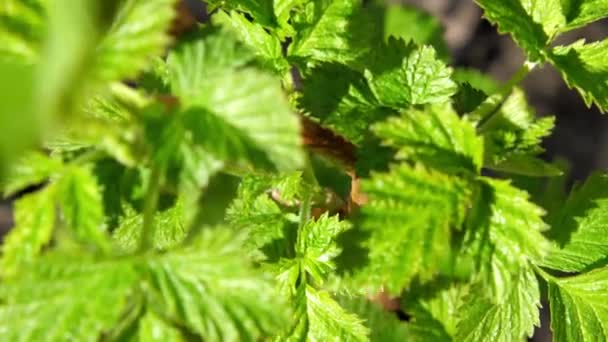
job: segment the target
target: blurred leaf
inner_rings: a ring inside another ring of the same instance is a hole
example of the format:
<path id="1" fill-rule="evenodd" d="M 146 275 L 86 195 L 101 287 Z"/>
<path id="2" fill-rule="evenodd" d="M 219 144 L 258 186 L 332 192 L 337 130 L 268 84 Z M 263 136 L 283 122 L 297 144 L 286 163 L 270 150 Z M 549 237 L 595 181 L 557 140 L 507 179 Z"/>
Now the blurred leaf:
<path id="1" fill-rule="evenodd" d="M 294 319 L 294 326 L 284 335 L 278 337 L 282 340 L 336 341 L 364 341 L 368 340 L 369 330 L 363 324 L 362 320 L 356 316 L 347 312 L 325 291 L 319 291 L 308 285 L 304 285 L 299 289 L 295 300 L 297 304 Z"/>
<path id="2" fill-rule="evenodd" d="M 229 14 L 220 11 L 212 17 L 213 19 L 229 28 L 238 38 L 242 42 L 248 46 L 265 64 L 269 66 L 279 74 L 281 74 L 289 69 L 289 65 L 283 56 L 281 43 L 277 37 L 266 31 L 260 24 L 247 20 L 244 15 L 233 11 Z"/>
<path id="3" fill-rule="evenodd" d="M 412 338 L 408 333 L 406 322 L 401 322 L 393 312 L 389 312 L 379 305 L 364 297 L 351 298 L 346 296 L 339 297 L 339 303 L 346 309 L 356 314 L 365 321 L 365 325 L 370 331 L 369 341 L 408 341 Z"/>
<path id="4" fill-rule="evenodd" d="M 42 190 L 27 195 L 17 200 L 14 205 L 15 225 L 5 237 L 1 248 L 2 254 L 0 261 L 0 272 L 4 280 L 14 276 L 24 267 L 33 262 L 41 251 L 51 240 L 56 220 L 56 212 L 55 187 L 48 186 Z"/>
<path id="5" fill-rule="evenodd" d="M 437 52 L 439 57 L 444 60 L 449 59 L 449 53 L 447 45 L 443 38 L 444 29 L 440 21 L 433 16 L 417 8 L 406 5 L 387 5 L 384 16 L 385 23 L 384 30 L 385 39 L 391 36 L 402 39 L 406 41 L 412 41 L 419 45 L 432 45 Z"/>
<path id="6" fill-rule="evenodd" d="M 73 257 L 47 258 L 25 269 L 21 269 L 17 278 L 0 286 L 0 298 L 2 302 L 0 309 L 0 339 L 8 341 L 65 341 L 71 339 L 86 341 L 96 341 L 101 337 L 102 333 L 110 329 L 121 319 L 121 314 L 127 305 L 127 300 L 137 279 L 135 271 L 128 263 L 116 261 L 96 262 L 86 258 Z"/>
<path id="7" fill-rule="evenodd" d="M 145 261 L 148 295 L 151 309 L 170 320 L 182 322 L 186 327 L 206 340 L 257 340 L 269 336 L 285 323 L 285 311 L 270 283 L 262 276 L 258 275 L 242 256 L 243 235 L 234 235 L 230 230 L 221 228 L 213 229 L 209 228 L 201 231 L 191 248 L 178 250 Z"/>
<path id="8" fill-rule="evenodd" d="M 104 218 L 103 201 L 101 191 L 96 179 L 89 167 L 70 166 L 62 176 L 58 184 L 57 197 L 62 214 L 68 229 L 82 242 L 90 243 L 94 246 L 105 252 L 109 251 L 110 245 L 104 222 Z"/>
<path id="9" fill-rule="evenodd" d="M 39 185 L 52 176 L 62 171 L 63 166 L 62 162 L 39 152 L 30 152 L 21 157 L 18 161 L 13 164 L 8 172 L 6 181 L 0 183 L 3 191 L 3 196 L 9 196 L 13 195 L 29 186 Z"/>

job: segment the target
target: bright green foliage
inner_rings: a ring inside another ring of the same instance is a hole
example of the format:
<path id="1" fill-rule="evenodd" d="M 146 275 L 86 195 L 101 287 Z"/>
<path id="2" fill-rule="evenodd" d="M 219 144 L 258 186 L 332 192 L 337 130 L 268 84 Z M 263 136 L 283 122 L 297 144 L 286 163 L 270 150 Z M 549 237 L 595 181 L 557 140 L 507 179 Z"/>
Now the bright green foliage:
<path id="1" fill-rule="evenodd" d="M 436 58 L 435 50 L 429 46 L 418 47 L 413 44 L 406 44 L 400 40 L 389 38 L 386 46 L 371 53 L 369 66 L 366 66 L 365 75 L 373 92 L 381 103 L 387 106 L 400 108 L 409 105 L 445 102 L 452 95 L 456 92 L 456 85 L 450 78 L 451 70 L 441 61 Z"/>
<path id="2" fill-rule="evenodd" d="M 298 233 L 298 238 L 295 247 L 296 257 L 299 261 L 301 269 L 309 274 L 312 279 L 320 284 L 335 267 L 333 260 L 341 251 L 336 243 L 337 236 L 349 228 L 348 222 L 340 222 L 337 216 L 329 217 L 326 213 L 318 219 L 310 221 L 301 228 Z"/>
<path id="3" fill-rule="evenodd" d="M 48 187 L 43 190 L 19 199 L 15 204 L 15 226 L 5 238 L 2 248 L 2 257 L 0 260 L 0 269 L 2 277 L 7 278 L 16 274 L 19 268 L 35 259 L 42 249 L 51 239 L 56 217 L 56 210 L 54 200 L 54 193 L 55 189 L 52 187 Z"/>
<path id="4" fill-rule="evenodd" d="M 300 171 L 275 177 L 263 176 L 252 176 L 244 178 L 240 183 L 236 199 L 231 204 L 227 210 L 226 215 L 227 220 L 235 229 L 244 230 L 248 236 L 246 244 L 254 254 L 263 253 L 259 257 L 263 259 L 275 259 L 283 255 L 286 248 L 285 241 L 289 236 L 297 219 L 293 211 L 301 197 L 304 188 Z M 264 248 L 270 246 L 274 248 Z"/>
<path id="5" fill-rule="evenodd" d="M 549 135 L 554 125 L 554 117 L 547 117 L 535 120 L 535 113 L 527 103 L 523 91 L 518 88 L 514 88 L 510 95 L 504 98 L 502 94 L 496 94 L 489 97 L 474 111 L 468 115 L 470 119 L 477 122 L 478 131 L 484 138 L 485 151 L 484 156 L 484 166 L 491 169 L 501 171 L 532 176 L 558 175 L 560 171 L 535 157 L 544 151 L 540 145 L 542 139 Z"/>
<path id="6" fill-rule="evenodd" d="M 388 108 L 383 107 L 375 97 L 363 76 L 359 73 L 341 65 L 335 64 L 322 64 L 310 70 L 310 74 L 304 75 L 303 89 L 298 102 L 299 106 L 317 120 L 325 127 L 329 127 L 355 144 L 361 144 L 364 140 L 369 128 L 369 123 L 377 121 L 389 115 L 392 111 Z"/>
<path id="7" fill-rule="evenodd" d="M 397 159 L 420 161 L 427 165 L 440 170 L 452 170 L 456 171 L 464 169 L 477 174 L 482 166 L 483 143 L 476 133 L 472 124 L 459 118 L 457 114 L 447 105 L 436 105 L 424 110 L 409 110 L 402 113 L 401 117 L 389 119 L 385 122 L 377 124 L 374 128 L 375 133 L 391 146 L 398 148 Z"/>
<path id="8" fill-rule="evenodd" d="M 557 243 L 542 264 L 553 269 L 568 272 L 581 272 L 600 264 L 605 264 L 605 260 L 608 253 L 608 237 L 606 233 L 606 218 L 608 214 L 608 203 L 607 199 L 608 179 L 606 175 L 600 174 L 594 174 L 587 181 L 572 192 L 567 200 L 552 219 L 550 235 Z"/>
<path id="9" fill-rule="evenodd" d="M 273 1 L 257 0 L 237 0 L 228 2 L 220 0 L 211 0 L 207 2 L 213 8 L 219 6 L 224 6 L 228 9 L 236 9 L 250 14 L 255 20 L 257 22 L 265 26 L 274 26 L 276 22 L 273 5 Z"/>
<path id="10" fill-rule="evenodd" d="M 218 228 L 207 228 L 192 246 L 145 261 L 145 276 L 149 290 L 148 294 L 151 307 L 171 321 L 183 322 L 187 327 L 207 340 L 256 340 L 261 336 L 268 336 L 284 323 L 284 307 L 274 294 L 271 284 L 262 277 L 255 274 L 253 269 L 242 259 L 240 251 L 243 241 L 243 236 L 234 235 L 226 229 Z"/>
<path id="11" fill-rule="evenodd" d="M 267 74 L 252 68 L 242 68 L 252 57 L 249 51 L 224 34 L 212 36 L 206 39 L 197 39 L 182 46 L 168 57 L 171 88 L 186 110 L 183 118 L 188 129 L 192 130 L 194 142 L 221 159 L 228 158 L 252 162 L 266 159 L 281 169 L 291 169 L 302 164 L 303 158 L 299 149 L 297 118 L 293 115 L 276 79 Z"/>
<path id="12" fill-rule="evenodd" d="M 295 317 L 297 321 L 296 325 L 293 330 L 284 339 L 291 340 L 324 341 L 334 340 L 347 341 L 366 341 L 369 333 L 368 329 L 364 327 L 363 323 L 357 316 L 348 313 L 324 291 L 319 291 L 310 286 L 304 285 L 298 292 L 296 300 L 300 305 L 296 308 Z"/>
<path id="13" fill-rule="evenodd" d="M 513 341 L 532 336 L 535 327 L 541 323 L 538 316 L 540 304 L 540 293 L 537 280 L 533 271 L 529 268 L 525 268 L 514 274 L 513 285 L 503 303 L 495 303 L 490 299 L 482 295 L 473 288 L 459 311 L 460 320 L 453 338 L 457 341 L 484 341 L 488 340 L 499 341 Z"/>
<path id="14" fill-rule="evenodd" d="M 527 1 L 528 6 L 524 6 L 523 2 L 519 0 L 498 1 L 486 0 L 477 0 L 476 2 L 483 8 L 485 17 L 493 23 L 497 24 L 501 33 L 511 33 L 514 39 L 527 53 L 532 60 L 537 60 L 541 58 L 539 50 L 543 48 L 549 43 L 550 35 L 543 27 L 543 22 L 537 21 L 541 18 L 534 18 L 533 13 L 540 14 L 540 10 L 547 14 L 547 22 L 554 20 L 556 6 L 559 6 L 557 0 L 551 0 L 541 8 L 539 6 L 545 1 Z"/>
<path id="15" fill-rule="evenodd" d="M 379 304 L 370 302 L 367 298 L 360 297 L 354 298 L 344 296 L 340 298 L 340 304 L 344 307 L 355 313 L 360 317 L 365 320 L 365 324 L 370 327 L 370 334 L 369 339 L 372 341 L 404 341 L 412 337 L 408 333 L 407 325 L 399 320 L 393 313 L 385 310 Z"/>
<path id="16" fill-rule="evenodd" d="M 421 165 L 411 167 L 404 164 L 392 169 L 390 173 L 376 174 L 362 184 L 363 191 L 369 196 L 369 204 L 362 208 L 363 218 L 363 226 L 371 235 L 365 246 L 369 249 L 369 266 L 361 275 L 361 280 L 370 291 L 384 287 L 390 294 L 396 294 L 417 275 L 428 279 L 443 266 L 449 256 L 450 236 L 450 228 L 459 226 L 463 221 L 466 209 L 470 202 L 470 191 L 467 187 L 467 183 L 457 178 L 427 169 Z"/>
<path id="17" fill-rule="evenodd" d="M 303 12 L 295 18 L 294 26 L 298 29 L 289 48 L 289 56 L 301 59 L 307 58 L 313 62 L 337 62 L 341 64 L 352 64 L 369 52 L 374 38 L 378 37 L 377 28 L 369 19 L 358 0 L 320 0 L 316 1 L 309 1 Z"/>
<path id="18" fill-rule="evenodd" d="M 587 0 L 583 1 L 570 0 L 566 1 L 562 1 L 562 10 L 565 16 L 567 24 L 563 31 L 586 25 L 587 24 L 601 19 L 608 16 L 608 3 L 604 0 Z"/>
<path id="19" fill-rule="evenodd" d="M 116 18 L 111 24 L 96 49 L 95 54 L 99 70 L 96 77 L 102 80 L 119 80 L 137 76 L 138 72 L 149 65 L 152 57 L 161 53 L 168 42 L 169 38 L 166 32 L 168 27 L 174 16 L 172 9 L 175 0 L 128 0 L 123 2 L 116 14 Z"/>
<path id="20" fill-rule="evenodd" d="M 183 221 L 183 206 L 181 202 L 177 202 L 175 206 L 164 211 L 156 213 L 154 220 L 155 229 L 154 232 L 154 248 L 161 250 L 166 250 L 176 246 L 184 240 L 187 234 L 187 230 Z M 136 212 L 133 208 L 127 207 L 124 211 L 124 216 L 120 218 L 119 225 L 113 233 L 113 238 L 120 249 L 126 252 L 136 252 L 142 234 L 143 222 L 143 216 Z"/>
<path id="21" fill-rule="evenodd" d="M 109 244 L 105 231 L 104 222 L 103 203 L 101 195 L 101 191 L 93 174 L 89 168 L 75 167 L 66 170 L 58 185 L 57 196 L 61 211 L 66 224 L 70 231 L 74 232 L 77 238 L 85 242 L 91 243 L 102 250 L 108 250 Z"/>
<path id="22" fill-rule="evenodd" d="M 566 179 L 543 180 L 562 172 L 540 159 L 542 141 L 555 125 L 552 117 L 537 118 L 518 85 L 536 64 L 547 61 L 559 69 L 567 83 L 602 110 L 607 110 L 606 41 L 552 47 L 557 35 L 607 16 L 606 0 L 477 0 L 488 19 L 513 36 L 530 60 L 503 86 L 477 71 L 451 68 L 439 21 L 412 8 L 358 0 L 263 0 L 207 1 L 209 22 L 184 29 L 188 16 L 174 22 L 176 0 L 70 1 L 66 0 L 5 0 L 0 7 L 0 103 L 0 185 L 5 196 L 14 196 L 15 225 L 2 242 L 0 262 L 0 341 L 118 340 L 161 341 L 517 341 L 530 337 L 539 322 L 540 289 L 547 286 L 556 341 L 607 339 L 606 266 L 608 255 L 605 207 L 606 175 L 595 174 L 559 205 Z"/>
<path id="23" fill-rule="evenodd" d="M 429 340 L 438 341 L 452 341 L 452 337 L 456 332 L 457 325 L 459 321 L 463 316 L 460 311 L 465 303 L 464 299 L 468 292 L 468 286 L 461 284 L 442 284 L 438 282 L 420 286 L 415 286 L 407 293 L 403 296 L 402 305 L 405 308 L 412 314 L 411 323 L 408 327 L 408 332 L 412 340 L 419 341 L 425 341 Z M 439 279 L 445 281 L 445 279 Z"/>
<path id="24" fill-rule="evenodd" d="M 553 0 L 535 0 L 531 1 L 513 0 L 505 1 L 477 0 L 478 4 L 484 9 L 486 17 L 492 22 L 498 25 L 503 32 L 512 34 L 517 43 L 525 50 L 531 60 L 535 62 L 548 60 L 561 72 L 568 85 L 578 89 L 588 106 L 594 103 L 603 111 L 608 110 L 608 105 L 605 101 L 607 94 L 606 73 L 607 63 L 605 42 L 585 44 L 583 40 L 566 47 L 560 46 L 551 49 L 550 44 L 558 34 L 600 19 L 608 15 L 608 2 L 601 0 L 569 0 L 565 1 Z"/>
<path id="25" fill-rule="evenodd" d="M 44 23 L 45 1 L 6 0 L 0 7 L 0 39 L 3 43 L 0 49 L 0 60 L 11 59 L 28 63 L 35 61 L 39 56 L 40 47 L 45 31 Z"/>
<path id="26" fill-rule="evenodd" d="M 65 257 L 45 260 L 27 268 L 28 273 L 22 272 L 20 277 L 12 281 L 4 283 L 0 287 L 0 297 L 3 303 L 0 307 L 0 336 L 2 340 L 15 341 L 29 341 L 33 340 L 62 341 L 72 338 L 83 341 L 96 341 L 102 332 L 111 328 L 120 320 L 121 315 L 127 304 L 127 297 L 131 294 L 137 278 L 135 271 L 127 262 L 95 262 L 86 259 Z"/>
<path id="27" fill-rule="evenodd" d="M 182 342 L 187 340 L 177 328 L 173 327 L 152 312 L 147 312 L 145 316 L 140 320 L 137 335 L 139 341 L 169 342 Z"/>
<path id="28" fill-rule="evenodd" d="M 61 170 L 62 164 L 58 161 L 40 153 L 30 153 L 23 157 L 13 165 L 7 176 L 6 181 L 2 184 L 2 188 L 4 191 L 3 195 L 6 196 L 12 195 L 32 184 L 41 184 L 57 172 Z"/>
<path id="29" fill-rule="evenodd" d="M 558 279 L 554 278 L 548 279 L 548 288 L 551 311 L 551 327 L 556 341 L 602 341 L 608 339 L 608 329 L 606 325 L 608 321 L 608 269 L 604 267 L 581 275 Z"/>
<path id="30" fill-rule="evenodd" d="M 508 299 L 518 281 L 514 274 L 519 269 L 528 269 L 531 262 L 539 262 L 548 253 L 549 243 L 541 233 L 547 227 L 541 218 L 544 210 L 529 202 L 526 193 L 512 186 L 508 182 L 483 178 L 479 194 L 468 224 L 468 229 L 463 248 L 463 253 L 470 256 L 476 265 L 477 275 L 486 285 L 492 299 L 499 303 Z"/>
<path id="31" fill-rule="evenodd" d="M 606 78 L 608 71 L 608 40 L 586 44 L 583 39 L 568 46 L 559 46 L 553 49 L 549 57 L 549 61 L 558 69 L 569 86 L 577 89 L 585 101 L 588 106 L 595 104 L 603 111 L 608 110 L 608 82 Z"/>

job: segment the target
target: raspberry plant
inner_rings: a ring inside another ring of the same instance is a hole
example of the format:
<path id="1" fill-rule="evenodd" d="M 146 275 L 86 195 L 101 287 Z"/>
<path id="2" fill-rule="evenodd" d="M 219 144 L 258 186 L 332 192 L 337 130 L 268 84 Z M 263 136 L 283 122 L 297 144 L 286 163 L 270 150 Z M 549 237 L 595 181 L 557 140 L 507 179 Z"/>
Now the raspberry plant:
<path id="1" fill-rule="evenodd" d="M 153 341 L 256 341 L 260 340 L 317 341 L 516 341 L 531 336 L 538 325 L 541 296 L 548 298 L 555 341 L 604 341 L 608 336 L 608 176 L 597 172 L 565 196 L 560 168 L 539 158 L 542 139 L 552 132 L 554 117 L 537 117 L 518 84 L 532 69 L 550 63 L 588 104 L 608 111 L 608 40 L 555 45 L 556 36 L 608 16 L 608 0 L 477 0 L 487 19 L 512 36 L 528 58 L 511 80 L 501 85 L 476 71 L 451 68 L 438 21 L 414 9 L 353 0 L 208 0 L 209 21 L 198 23 L 174 0 L 4 0 L 0 6 L 0 60 L 2 100 L 0 151 L 3 194 L 14 197 L 15 226 L 4 239 L 0 264 L 0 339 L 4 341 L 128 340 Z"/>

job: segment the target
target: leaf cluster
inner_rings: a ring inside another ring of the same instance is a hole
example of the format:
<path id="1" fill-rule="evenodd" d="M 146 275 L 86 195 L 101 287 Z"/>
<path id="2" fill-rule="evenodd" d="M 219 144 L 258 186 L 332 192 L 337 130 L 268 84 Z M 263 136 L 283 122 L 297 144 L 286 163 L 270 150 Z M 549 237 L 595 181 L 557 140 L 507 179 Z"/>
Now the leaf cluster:
<path id="1" fill-rule="evenodd" d="M 594 174 L 561 201 L 545 201 L 531 184 L 560 184 L 561 168 L 542 159 L 542 140 L 550 134 L 555 122 L 552 116 L 538 117 L 518 85 L 534 66 L 548 62 L 560 71 L 565 81 L 602 110 L 608 109 L 606 41 L 553 46 L 556 36 L 608 16 L 606 0 L 563 1 L 477 0 L 487 18 L 522 46 L 529 59 L 508 83 L 501 84 L 476 71 L 451 68 L 439 21 L 417 9 L 357 0 L 260 0 L 206 1 L 210 20 L 191 25 L 186 33 L 169 35 L 180 5 L 171 0 L 66 1 L 8 0 L 0 8 L 0 72 L 8 70 L 0 88 L 19 95 L 6 101 L 7 113 L 21 113 L 20 120 L 8 120 L 3 108 L 0 114 L 0 184 L 3 195 L 14 198 L 15 225 L 2 242 L 0 262 L 0 339 L 10 341 L 48 340 L 291 341 L 511 341 L 533 336 L 543 296 L 548 298 L 555 341 L 605 340 L 608 335 L 608 245 L 606 225 L 608 181 L 605 174 Z"/>

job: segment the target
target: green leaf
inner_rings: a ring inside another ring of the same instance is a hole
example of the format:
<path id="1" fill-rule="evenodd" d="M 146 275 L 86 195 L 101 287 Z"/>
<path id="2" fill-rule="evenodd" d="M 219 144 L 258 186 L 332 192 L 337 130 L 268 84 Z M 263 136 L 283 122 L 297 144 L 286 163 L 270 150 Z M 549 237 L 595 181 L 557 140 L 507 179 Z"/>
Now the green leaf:
<path id="1" fill-rule="evenodd" d="M 513 154 L 506 160 L 494 165 L 486 165 L 488 169 L 514 174 L 533 177 L 553 177 L 562 175 L 562 171 L 555 166 L 540 159 L 524 154 Z"/>
<path id="2" fill-rule="evenodd" d="M 473 288 L 465 299 L 465 303 L 459 310 L 460 319 L 454 337 L 454 341 L 519 341 L 526 337 L 531 337 L 535 326 L 540 325 L 539 315 L 540 297 L 538 282 L 534 273 L 530 268 L 524 268 L 515 274 L 513 285 L 503 303 L 496 303 L 486 296 L 482 295 L 483 287 Z"/>
<path id="3" fill-rule="evenodd" d="M 482 281 L 487 287 L 488 297 L 498 303 L 507 301 L 513 288 L 517 285 L 517 280 L 513 274 L 519 270 L 528 268 L 531 262 L 536 263 L 540 262 L 548 253 L 550 245 L 541 232 L 547 228 L 541 217 L 545 212 L 528 200 L 528 194 L 512 186 L 506 181 L 482 178 L 480 190 L 473 210 L 470 215 L 462 249 L 462 253 L 470 257 L 476 268 L 476 277 Z"/>
<path id="4" fill-rule="evenodd" d="M 154 247 L 159 250 L 167 250 L 175 247 L 181 243 L 186 237 L 188 232 L 183 222 L 183 207 L 180 200 L 174 206 L 166 210 L 157 212 L 154 217 Z M 124 213 L 120 219 L 118 227 L 112 234 L 113 239 L 122 251 L 131 253 L 136 251 L 139 246 L 143 227 L 143 219 L 142 214 L 137 213 L 133 208 L 127 206 L 123 209 Z"/>
<path id="5" fill-rule="evenodd" d="M 460 170 L 464 169 L 477 174 L 481 168 L 483 152 L 483 142 L 476 134 L 475 129 L 471 123 L 460 118 L 453 110 L 450 105 L 435 105 L 423 110 L 411 109 L 403 112 L 400 117 L 392 118 L 373 127 L 374 131 L 385 143 L 398 149 L 397 159 L 419 162 L 442 171 Z"/>
<path id="6" fill-rule="evenodd" d="M 340 296 L 339 302 L 343 308 L 354 313 L 365 321 L 365 325 L 370 331 L 369 341 L 408 341 L 411 337 L 408 333 L 407 324 L 399 320 L 395 313 L 388 311 L 379 305 L 364 297 L 355 297 Z"/>
<path id="7" fill-rule="evenodd" d="M 289 104 L 283 92 L 279 81 L 267 74 L 251 68 L 234 69 L 250 60 L 240 52 L 234 42 L 221 42 L 229 38 L 218 36 L 201 40 L 196 40 L 185 45 L 180 49 L 170 54 L 168 62 L 171 73 L 171 88 L 180 99 L 182 105 L 190 110 L 190 114 L 186 119 L 195 141 L 200 144 L 205 141 L 205 147 L 215 153 L 217 157 L 226 157 L 221 154 L 227 151 L 237 153 L 237 157 L 242 157 L 243 152 L 254 151 L 271 162 L 279 169 L 293 169 L 303 164 L 303 157 L 300 146 L 298 117 L 291 112 Z M 210 59 L 215 53 L 222 57 L 222 52 L 228 54 L 219 60 Z M 220 51 L 208 50 L 212 47 L 217 47 Z"/>
<path id="8" fill-rule="evenodd" d="M 450 284 L 448 279 L 440 277 L 430 283 L 413 287 L 402 296 L 402 307 L 412 316 L 407 326 L 412 340 L 419 341 L 452 341 L 455 333 L 460 316 L 460 310 L 465 304 L 464 299 L 468 294 L 469 289 L 468 284 L 460 284 L 456 283 Z"/>
<path id="9" fill-rule="evenodd" d="M 555 341 L 602 341 L 608 339 L 608 268 L 600 268 L 588 273 L 562 279 L 552 278 L 548 279 L 548 291 L 551 313 L 551 327 Z"/>
<path id="10" fill-rule="evenodd" d="M 544 151 L 540 145 L 542 140 L 550 134 L 554 126 L 555 118 L 551 116 L 537 119 L 535 111 L 528 105 L 523 91 L 519 88 L 514 88 L 506 98 L 501 94 L 495 94 L 489 97 L 474 111 L 468 114 L 469 119 L 477 123 L 478 132 L 483 136 L 485 145 L 484 166 L 492 169 L 533 176 L 559 174 L 559 171 L 534 157 Z"/>
<path id="11" fill-rule="evenodd" d="M 361 209 L 363 217 L 362 226 L 371 235 L 365 246 L 369 249 L 369 265 L 357 275 L 357 279 L 361 279 L 363 287 L 372 291 L 383 288 L 391 294 L 397 294 L 417 275 L 425 279 L 432 277 L 442 266 L 450 254 L 450 232 L 452 227 L 459 227 L 464 219 L 466 209 L 470 203 L 470 189 L 466 181 L 441 173 L 426 169 L 420 165 L 412 167 L 404 164 L 393 167 L 389 173 L 372 175 L 371 179 L 362 181 L 362 190 L 369 198 L 369 203 Z"/>
<path id="12" fill-rule="evenodd" d="M 217 228 L 208 228 L 201 231 L 193 245 L 186 249 L 180 249 L 145 261 L 147 277 L 146 286 L 151 290 L 147 292 L 149 304 L 155 311 L 172 321 L 182 322 L 186 327 L 206 340 L 258 340 L 274 332 L 285 323 L 285 312 L 283 304 L 279 301 L 271 284 L 248 264 L 242 256 L 243 235 L 236 235 L 227 229 Z"/>
<path id="13" fill-rule="evenodd" d="M 152 312 L 148 312 L 139 320 L 138 337 L 138 341 L 144 342 L 148 341 L 153 342 L 183 342 L 187 341 L 180 331 L 163 320 L 157 315 Z"/>
<path id="14" fill-rule="evenodd" d="M 56 218 L 55 190 L 52 186 L 48 186 L 41 190 L 25 196 L 16 201 L 14 206 L 15 218 L 15 225 L 9 232 L 5 238 L 1 247 L 2 253 L 0 261 L 0 267 L 2 278 L 8 278 L 15 275 L 23 266 L 28 264 L 36 258 L 43 248 L 51 239 Z"/>
<path id="15" fill-rule="evenodd" d="M 308 2 L 308 0 L 274 0 L 274 12 L 281 27 L 286 31 L 285 33 L 290 36 L 294 34 L 294 30 L 290 23 L 290 19 L 292 18 L 292 13 L 298 10 L 304 4 Z"/>
<path id="16" fill-rule="evenodd" d="M 109 240 L 105 230 L 104 219 L 103 199 L 100 188 L 95 177 L 90 168 L 77 166 L 70 166 L 62 176 L 57 185 L 57 197 L 63 217 L 68 228 L 79 240 L 92 244 L 103 251 L 109 251 Z"/>
<path id="17" fill-rule="evenodd" d="M 369 330 L 364 326 L 362 320 L 353 314 L 346 312 L 326 291 L 319 291 L 308 285 L 303 285 L 298 291 L 295 300 L 297 304 L 293 319 L 295 323 L 291 330 L 283 336 L 278 337 L 282 340 L 298 341 L 302 340 L 313 341 L 368 341 Z"/>
<path id="18" fill-rule="evenodd" d="M 299 107 L 319 121 L 322 126 L 327 127 L 356 144 L 362 144 L 369 133 L 369 125 L 391 114 L 391 110 L 380 105 L 371 91 L 364 77 L 358 72 L 338 64 L 323 63 L 305 73 L 302 83 L 302 92 L 298 100 Z"/>
<path id="19" fill-rule="evenodd" d="M 388 42 L 371 53 L 366 58 L 364 74 L 369 83 L 371 89 L 381 104 L 399 109 L 412 105 L 447 102 L 452 95 L 457 92 L 457 85 L 450 79 L 452 70 L 436 57 L 435 50 L 429 46 L 423 46 L 419 47 L 412 43 L 405 44 L 401 39 L 389 38 Z"/>
<path id="20" fill-rule="evenodd" d="M 60 161 L 38 152 L 31 152 L 23 156 L 12 165 L 5 180 L 1 184 L 4 196 L 10 196 L 29 186 L 41 184 L 55 174 L 61 171 L 63 166 Z"/>
<path id="21" fill-rule="evenodd" d="M 273 1 L 261 0 L 233 0 L 228 2 L 221 0 L 210 0 L 206 2 L 213 8 L 220 6 L 228 10 L 234 9 L 245 12 L 251 15 L 256 22 L 268 27 L 272 27 L 277 24 L 274 12 Z"/>
<path id="22" fill-rule="evenodd" d="M 26 269 L 20 269 L 20 277 L 0 285 L 0 297 L 2 301 L 0 308 L 0 339 L 8 341 L 31 341 L 35 340 L 54 341 L 64 341 L 72 339 L 83 341 L 98 341 L 103 333 L 118 323 L 127 304 L 127 297 L 132 294 L 132 289 L 137 279 L 135 271 L 128 263 L 117 261 L 95 262 L 86 258 L 72 256 L 68 257 L 46 259 L 37 263 Z"/>
<path id="23" fill-rule="evenodd" d="M 556 240 L 559 246 L 555 246 L 542 262 L 543 266 L 566 272 L 579 272 L 590 269 L 600 264 L 606 264 L 608 253 L 608 237 L 606 233 L 606 224 L 608 217 L 608 175 L 596 173 L 587 179 L 585 183 L 574 190 L 563 205 L 556 213 L 550 223 L 552 229 L 547 233 L 552 239 Z"/>
<path id="24" fill-rule="evenodd" d="M 554 21 L 558 21 L 562 18 L 558 0 L 541 1 L 537 0 L 529 1 L 524 5 L 521 0 L 498 1 L 486 0 L 475 0 L 484 11 L 484 16 L 491 22 L 497 25 L 501 33 L 511 33 L 518 45 L 522 47 L 530 59 L 534 61 L 541 59 L 542 51 L 549 43 L 555 33 L 555 26 Z M 546 31 L 545 27 L 550 28 L 550 32 Z"/>
<path id="25" fill-rule="evenodd" d="M 0 47 L 0 60 L 10 60 L 17 61 L 21 63 L 33 63 L 39 58 L 39 54 L 45 31 L 45 18 L 46 6 L 45 1 L 5 0 L 0 8 L 0 39 L 3 43 Z"/>
<path id="26" fill-rule="evenodd" d="M 345 221 L 340 221 L 338 216 L 330 216 L 326 213 L 315 220 L 311 220 L 304 225 L 298 232 L 298 238 L 295 247 L 296 257 L 301 264 L 301 269 L 307 272 L 315 282 L 321 284 L 327 277 L 329 273 L 335 269 L 335 265 L 333 259 L 339 255 L 341 251 L 336 242 L 337 236 L 350 228 L 350 224 Z"/>
<path id="27" fill-rule="evenodd" d="M 608 16 L 608 3 L 604 0 L 567 0 L 565 1 L 561 1 L 564 14 L 567 22 L 566 26 L 561 31 L 568 31 L 575 28 L 580 27 Z"/>
<path id="28" fill-rule="evenodd" d="M 106 87 L 109 82 L 134 77 L 152 62 L 153 58 L 162 53 L 165 46 L 169 41 L 167 30 L 174 16 L 173 4 L 175 0 L 142 0 L 110 1 L 102 5 L 92 1 L 85 1 L 75 5 L 70 1 L 54 1 L 49 9 L 49 33 L 41 68 L 40 78 L 45 81 L 44 92 L 40 92 L 40 107 L 52 115 L 67 114 L 78 111 L 86 94 L 90 91 Z"/>
<path id="29" fill-rule="evenodd" d="M 174 6 L 176 0 L 127 0 L 122 3 L 109 28 L 95 50 L 95 61 L 97 65 L 95 69 L 95 77 L 103 81 L 109 81 L 120 80 L 137 76 L 140 71 L 151 65 L 154 57 L 162 54 L 165 47 L 169 42 L 168 29 L 175 15 Z"/>
<path id="30" fill-rule="evenodd" d="M 229 28 L 238 38 L 242 42 L 248 46 L 261 60 L 273 70 L 280 74 L 289 69 L 289 65 L 283 56 L 281 43 L 277 37 L 268 32 L 260 25 L 246 19 L 242 14 L 233 11 L 229 13 L 223 12 L 216 13 L 213 17 L 213 19 Z"/>
<path id="31" fill-rule="evenodd" d="M 560 72 L 565 80 L 569 87 L 577 89 L 588 106 L 595 104 L 603 112 L 608 111 L 608 81 L 607 77 L 608 73 L 608 40 L 586 44 L 584 40 L 580 40 L 568 46 L 558 46 L 553 49 L 549 56 L 549 60 Z"/>
<path id="32" fill-rule="evenodd" d="M 475 0 L 483 9 L 486 17 L 493 23 L 497 24 L 501 32 L 511 33 L 516 42 L 524 49 L 533 62 L 548 56 L 551 60 L 551 53 L 547 54 L 547 48 L 552 40 L 559 34 L 587 24 L 600 19 L 608 15 L 608 4 L 603 0 L 535 0 L 529 1 L 517 0 L 496 2 L 491 0 Z"/>
<path id="33" fill-rule="evenodd" d="M 288 55 L 292 58 L 305 60 L 309 63 L 314 62 L 335 62 L 348 65 L 354 63 L 372 49 L 372 46 L 376 39 L 381 39 L 380 26 L 366 11 L 361 8 L 361 2 L 357 0 L 319 0 L 308 3 L 303 12 L 295 20 L 296 33 L 289 48 Z"/>
<path id="34" fill-rule="evenodd" d="M 239 187 L 237 196 L 227 210 L 226 217 L 231 226 L 246 233 L 248 238 L 245 246 L 252 250 L 261 249 L 266 258 L 272 258 L 274 255 L 267 255 L 271 252 L 263 248 L 274 241 L 284 238 L 285 230 L 293 222 L 289 222 L 287 214 L 282 211 L 278 203 L 271 197 L 271 193 L 275 193 L 282 198 L 285 198 L 285 192 L 278 191 L 271 180 L 266 177 L 254 176 L 250 176 L 243 179 Z"/>

